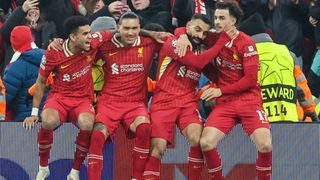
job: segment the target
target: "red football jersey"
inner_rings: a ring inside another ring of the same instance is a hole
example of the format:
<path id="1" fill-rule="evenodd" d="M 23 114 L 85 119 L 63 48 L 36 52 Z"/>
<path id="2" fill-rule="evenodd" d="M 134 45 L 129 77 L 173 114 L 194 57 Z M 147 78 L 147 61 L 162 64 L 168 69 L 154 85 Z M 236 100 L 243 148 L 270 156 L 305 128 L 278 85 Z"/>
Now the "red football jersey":
<path id="1" fill-rule="evenodd" d="M 259 62 L 258 55 L 255 44 L 249 36 L 242 32 L 238 32 L 238 34 L 234 38 L 230 40 L 220 52 L 217 57 L 212 63 L 216 68 L 211 71 L 217 71 L 217 85 L 221 90 L 222 96 L 217 99 L 218 103 L 226 100 L 230 100 L 236 98 L 240 98 L 244 100 L 249 98 L 252 99 L 257 99 L 261 102 L 261 90 L 259 86 L 257 77 Z M 213 45 L 211 42 L 218 40 L 215 35 L 209 34 L 206 39 L 210 46 Z M 180 35 L 186 33 L 186 28 L 178 28 L 174 31 L 176 35 Z"/>
<path id="2" fill-rule="evenodd" d="M 201 69 L 194 68 L 194 67 L 183 64 L 179 61 L 180 59 L 174 52 L 177 38 L 176 37 L 172 38 L 169 38 L 164 44 L 160 52 L 159 63 L 157 74 L 156 86 L 154 94 L 152 100 L 151 111 L 158 109 L 164 109 L 172 107 L 184 107 L 189 105 L 193 105 L 197 106 L 197 101 L 198 99 L 195 94 L 195 89 L 198 83 L 199 79 L 201 75 Z"/>
<path id="3" fill-rule="evenodd" d="M 100 94 L 99 99 L 108 102 L 145 102 L 147 97 L 147 78 L 149 74 L 151 63 L 155 54 L 159 50 L 161 46 L 153 40 L 149 38 L 139 36 L 133 45 L 129 47 L 125 47 L 122 43 L 118 41 L 115 35 L 110 42 L 103 44 L 99 51 L 99 56 L 105 60 L 104 69 L 104 86 Z"/>
<path id="4" fill-rule="evenodd" d="M 91 100 L 93 99 L 93 89 L 92 70 L 91 66 L 97 52 L 97 49 L 105 42 L 110 40 L 112 36 L 112 31 L 104 31 L 102 32 L 93 34 L 91 44 L 91 50 L 82 52 L 81 54 L 73 54 L 70 50 L 67 45 L 69 40 L 66 40 L 63 44 L 63 51 L 47 50 L 44 55 L 40 66 L 39 72 L 42 76 L 47 77 L 52 71 L 54 75 L 53 78 L 54 79 L 49 96 L 55 93 L 61 94 L 66 97 L 87 98 Z"/>
<path id="5" fill-rule="evenodd" d="M 244 100 L 248 98 L 261 99 L 261 91 L 259 86 L 257 77 L 259 62 L 258 55 L 255 44 L 250 37 L 242 32 L 239 32 L 237 36 L 230 41 L 220 52 L 217 57 L 212 63 L 217 67 L 218 75 L 218 79 L 217 86 L 221 89 L 222 95 L 221 97 L 217 99 L 217 102 L 228 100 L 235 98 L 241 98 Z"/>

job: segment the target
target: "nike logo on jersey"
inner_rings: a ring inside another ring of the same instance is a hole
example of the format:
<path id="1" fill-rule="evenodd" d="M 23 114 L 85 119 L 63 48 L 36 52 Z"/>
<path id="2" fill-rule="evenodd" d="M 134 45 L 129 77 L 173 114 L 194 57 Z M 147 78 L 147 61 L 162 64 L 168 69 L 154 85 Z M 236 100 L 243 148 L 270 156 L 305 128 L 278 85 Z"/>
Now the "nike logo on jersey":
<path id="1" fill-rule="evenodd" d="M 69 65 L 61 65 L 61 69 L 64 69 L 70 66 L 72 64 L 67 64 Z"/>
<path id="2" fill-rule="evenodd" d="M 110 56 L 116 55 L 118 52 L 110 52 L 109 55 Z"/>

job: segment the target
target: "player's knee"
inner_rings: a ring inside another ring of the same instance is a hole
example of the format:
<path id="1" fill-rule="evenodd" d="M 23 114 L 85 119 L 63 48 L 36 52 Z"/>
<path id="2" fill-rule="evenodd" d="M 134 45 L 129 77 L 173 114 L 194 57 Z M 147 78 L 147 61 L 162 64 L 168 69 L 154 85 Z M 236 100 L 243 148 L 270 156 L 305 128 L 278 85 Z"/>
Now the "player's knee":
<path id="1" fill-rule="evenodd" d="M 214 148 L 216 148 L 216 146 L 217 144 L 213 142 L 212 141 L 210 137 L 204 136 L 205 137 L 201 137 L 200 140 L 200 145 L 202 150 L 205 151 L 210 150 Z"/>
<path id="2" fill-rule="evenodd" d="M 190 135 L 189 134 L 187 138 L 190 146 L 198 146 L 200 143 L 200 134 L 196 133 Z"/>
<path id="3" fill-rule="evenodd" d="M 101 123 L 97 122 L 99 123 L 95 123 L 94 126 L 94 130 L 102 132 L 105 136 L 106 137 L 110 136 L 109 135 L 109 133 L 105 125 Z"/>
<path id="4" fill-rule="evenodd" d="M 264 141 L 259 141 L 256 143 L 258 151 L 263 153 L 272 151 L 272 145 L 271 140 L 268 140 Z"/>
<path id="5" fill-rule="evenodd" d="M 94 115 L 90 114 L 83 114 L 85 115 L 80 115 L 78 119 L 78 125 L 81 130 L 91 130 L 93 129 L 94 121 Z"/>
<path id="6" fill-rule="evenodd" d="M 43 116 L 42 119 L 42 127 L 45 129 L 54 129 L 59 126 L 60 123 L 58 119 L 53 115 L 45 115 L 47 116 Z"/>

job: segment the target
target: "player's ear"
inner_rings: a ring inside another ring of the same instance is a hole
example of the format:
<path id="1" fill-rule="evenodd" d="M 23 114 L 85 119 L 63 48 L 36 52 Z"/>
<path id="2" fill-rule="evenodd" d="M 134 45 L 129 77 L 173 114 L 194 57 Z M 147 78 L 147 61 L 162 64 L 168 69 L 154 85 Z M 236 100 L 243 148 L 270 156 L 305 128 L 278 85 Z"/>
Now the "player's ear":
<path id="1" fill-rule="evenodd" d="M 72 32 L 69 36 L 69 37 L 71 41 L 75 41 L 76 39 L 74 32 L 73 34 Z"/>

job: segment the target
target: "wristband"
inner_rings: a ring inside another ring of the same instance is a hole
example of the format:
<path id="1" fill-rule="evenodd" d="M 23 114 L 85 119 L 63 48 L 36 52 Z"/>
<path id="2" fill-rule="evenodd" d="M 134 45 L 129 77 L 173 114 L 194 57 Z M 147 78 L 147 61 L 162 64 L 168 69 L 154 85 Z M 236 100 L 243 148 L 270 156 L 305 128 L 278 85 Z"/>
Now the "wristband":
<path id="1" fill-rule="evenodd" d="M 31 116 L 38 116 L 39 108 L 33 107 L 31 112 Z"/>

